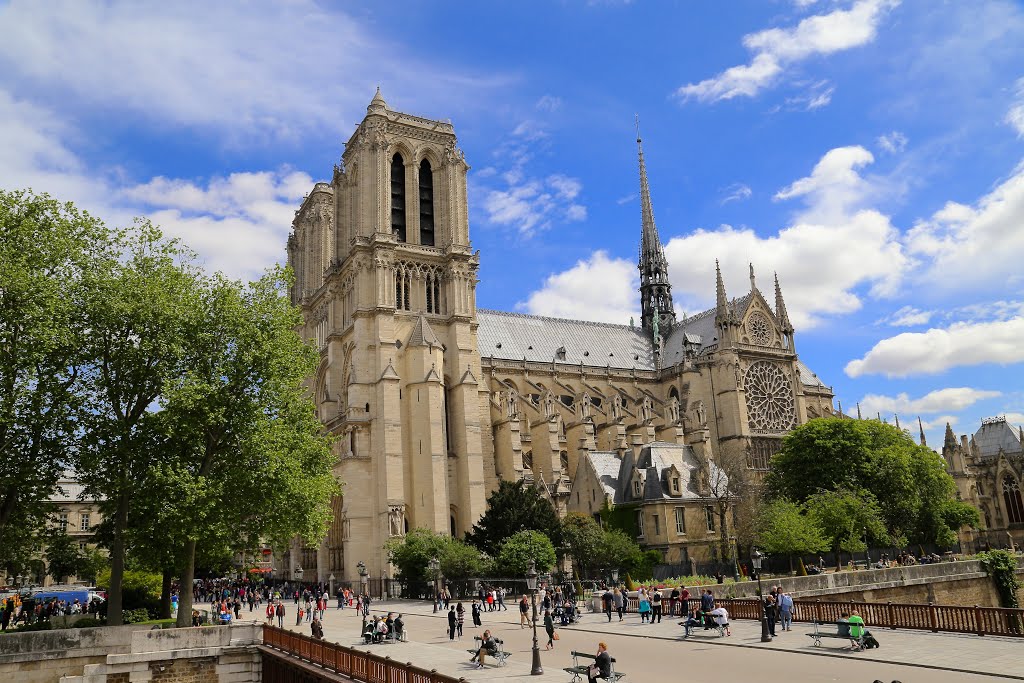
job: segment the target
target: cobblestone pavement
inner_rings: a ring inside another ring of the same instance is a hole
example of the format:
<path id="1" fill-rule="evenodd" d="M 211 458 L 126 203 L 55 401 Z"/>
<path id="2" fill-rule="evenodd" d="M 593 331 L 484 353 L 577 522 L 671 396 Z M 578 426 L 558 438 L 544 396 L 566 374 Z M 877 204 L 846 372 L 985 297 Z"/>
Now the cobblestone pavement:
<path id="1" fill-rule="evenodd" d="M 760 623 L 746 620 L 732 622 L 732 637 L 720 637 L 707 630 L 684 642 L 678 617 L 654 625 L 641 624 L 637 615 L 626 615 L 625 621 L 608 623 L 604 614 L 585 613 L 581 623 L 557 629 L 560 636 L 553 651 L 544 651 L 546 636 L 539 624 L 538 635 L 545 674 L 532 679 L 569 681 L 570 676 L 561 669 L 572 665 L 571 651 L 595 652 L 598 640 L 606 642 L 619 670 L 627 674 L 626 682 L 642 680 L 648 683 L 681 679 L 717 681 L 732 681 L 750 677 L 758 683 L 792 683 L 800 681 L 834 681 L 871 683 L 877 679 L 886 681 L 941 683 L 963 681 L 969 683 L 1024 678 L 1024 639 L 878 629 L 873 630 L 882 647 L 860 653 L 847 650 L 840 640 L 823 641 L 822 647 L 812 647 L 811 625 L 795 623 L 791 632 L 781 633 L 772 643 L 760 643 Z M 364 646 L 359 639 L 361 617 L 352 609 L 336 610 L 333 603 L 324 618 L 325 639 L 477 682 L 518 678 L 530 675 L 532 630 L 520 627 L 516 603 L 510 603 L 508 611 L 483 613 L 483 627 L 472 627 L 468 601 L 463 639 L 449 640 L 445 614 L 433 614 L 430 605 L 422 602 L 372 602 L 371 613 L 402 612 L 412 642 Z M 513 654 L 507 666 L 475 670 L 466 651 L 484 628 L 490 628 Z M 295 605 L 289 601 L 285 626 L 308 635 L 309 623 L 295 626 Z M 244 609 L 242 620 L 250 614 Z"/>

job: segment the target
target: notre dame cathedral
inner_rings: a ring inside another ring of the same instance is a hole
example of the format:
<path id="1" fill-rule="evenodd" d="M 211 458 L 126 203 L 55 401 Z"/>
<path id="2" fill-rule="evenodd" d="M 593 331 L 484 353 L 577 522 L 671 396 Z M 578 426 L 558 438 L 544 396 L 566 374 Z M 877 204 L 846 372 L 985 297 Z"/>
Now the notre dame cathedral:
<path id="1" fill-rule="evenodd" d="M 640 326 L 548 318 L 477 308 L 475 294 L 480 256 L 471 246 L 467 202 L 467 164 L 450 123 L 392 111 L 378 91 L 348 142 L 330 182 L 317 182 L 297 211 L 286 249 L 296 279 L 291 298 L 304 311 L 304 334 L 320 348 L 321 365 L 310 383 L 323 424 L 338 437 L 336 474 L 344 484 L 344 495 L 334 501 L 334 523 L 320 548 L 294 547 L 283 560 L 282 575 L 302 565 L 306 580 L 358 580 L 357 563 L 363 563 L 371 577 L 391 576 L 383 543 L 416 527 L 463 537 L 484 511 L 487 494 L 502 480 L 521 480 L 542 490 L 559 511 L 594 512 L 605 504 L 636 507 L 637 536 L 644 546 L 662 549 L 667 563 L 701 558 L 730 533 L 728 517 L 714 514 L 715 484 L 724 478 L 716 463 L 731 457 L 753 472 L 764 470 L 786 432 L 810 418 L 833 414 L 833 392 L 798 359 L 792 327 L 777 278 L 769 301 L 750 274 L 749 291 L 730 299 L 719 271 L 714 309 L 680 318 L 673 304 L 668 265 L 656 227 L 642 150 L 638 151 L 642 212 L 639 255 L 641 314 Z"/>

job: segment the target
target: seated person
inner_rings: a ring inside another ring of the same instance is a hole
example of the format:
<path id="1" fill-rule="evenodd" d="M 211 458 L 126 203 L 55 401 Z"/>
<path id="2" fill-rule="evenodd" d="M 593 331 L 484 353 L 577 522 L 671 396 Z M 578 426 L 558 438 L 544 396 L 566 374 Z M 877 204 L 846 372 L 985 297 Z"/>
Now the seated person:
<path id="1" fill-rule="evenodd" d="M 386 625 L 389 633 L 394 633 L 394 614 L 389 612 L 385 620 Z"/>
<path id="2" fill-rule="evenodd" d="M 394 621 L 393 627 L 396 637 L 396 639 L 401 640 L 403 639 L 404 627 L 404 623 L 401 614 L 398 614 Z"/>
<path id="3" fill-rule="evenodd" d="M 476 654 L 472 657 L 470 661 L 476 661 L 476 668 L 483 668 L 486 654 L 494 655 L 497 651 L 497 643 L 489 630 L 485 630 L 481 639 L 481 645 Z"/>
<path id="4" fill-rule="evenodd" d="M 684 627 L 685 631 L 685 637 L 689 637 L 693 628 L 699 627 L 703 626 L 702 613 L 695 607 L 690 610 L 685 620 L 678 623 Z"/>
<path id="5" fill-rule="evenodd" d="M 842 611 L 840 618 L 837 622 L 837 632 L 839 636 L 850 637 L 851 631 L 848 612 Z"/>
<path id="6" fill-rule="evenodd" d="M 388 627 L 384 619 L 378 616 L 375 628 L 374 641 L 379 643 L 382 642 L 388 633 Z"/>
<path id="7" fill-rule="evenodd" d="M 864 626 L 864 620 L 854 609 L 851 613 L 848 619 L 849 636 L 851 640 L 852 649 L 858 650 L 862 649 L 861 642 L 866 633 Z"/>
<path id="8" fill-rule="evenodd" d="M 709 612 L 708 614 L 713 617 L 716 624 L 720 627 L 724 628 L 727 636 L 731 636 L 731 630 L 729 624 L 729 616 L 727 610 L 723 607 L 717 607 Z"/>
<path id="9" fill-rule="evenodd" d="M 611 658 L 607 650 L 607 645 L 603 642 L 599 642 L 594 664 L 588 670 L 588 683 L 594 683 L 599 679 L 607 679 L 611 674 Z"/>
<path id="10" fill-rule="evenodd" d="M 369 644 L 373 641 L 375 629 L 374 624 L 371 620 L 364 625 L 363 635 L 364 643 Z"/>

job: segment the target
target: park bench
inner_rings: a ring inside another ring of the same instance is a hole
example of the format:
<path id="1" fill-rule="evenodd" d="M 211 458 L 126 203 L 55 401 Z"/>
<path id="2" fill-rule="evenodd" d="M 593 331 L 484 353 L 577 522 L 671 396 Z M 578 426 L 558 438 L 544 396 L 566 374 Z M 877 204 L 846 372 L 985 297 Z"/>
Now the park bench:
<path id="1" fill-rule="evenodd" d="M 707 630 L 711 630 L 717 632 L 718 636 L 723 637 L 727 634 L 725 626 L 718 624 L 709 614 L 703 618 L 703 624 L 689 627 L 691 632 L 690 636 L 686 635 L 686 631 L 684 630 L 683 640 L 698 633 L 701 633 Z M 686 621 L 682 621 L 677 623 L 685 629 Z"/>
<path id="2" fill-rule="evenodd" d="M 498 666 L 504 666 L 511 653 L 505 650 L 503 640 L 498 638 L 494 638 L 496 649 L 494 652 L 488 650 L 486 654 L 494 658 Z M 475 648 L 466 650 L 469 654 L 477 655 L 481 646 L 482 640 L 481 636 L 474 636 L 474 640 L 476 644 Z"/>
<path id="3" fill-rule="evenodd" d="M 564 671 L 572 675 L 571 683 L 578 683 L 589 678 L 588 673 L 590 667 L 596 659 L 596 655 L 572 650 L 571 655 L 573 658 L 573 666 L 564 668 Z M 610 683 L 615 683 L 627 674 L 615 671 L 615 658 L 610 658 L 610 675 L 606 680 Z"/>
<path id="4" fill-rule="evenodd" d="M 849 622 L 842 621 L 834 622 L 825 622 L 813 621 L 814 632 L 806 634 L 813 639 L 813 646 L 821 646 L 822 639 L 840 639 L 847 642 L 856 643 L 858 651 L 864 651 L 864 635 L 867 631 L 862 625 L 860 637 L 855 638 L 849 635 Z M 824 630 L 819 628 L 819 626 L 834 626 L 836 630 Z M 839 625 L 847 625 L 846 633 L 840 633 Z"/>

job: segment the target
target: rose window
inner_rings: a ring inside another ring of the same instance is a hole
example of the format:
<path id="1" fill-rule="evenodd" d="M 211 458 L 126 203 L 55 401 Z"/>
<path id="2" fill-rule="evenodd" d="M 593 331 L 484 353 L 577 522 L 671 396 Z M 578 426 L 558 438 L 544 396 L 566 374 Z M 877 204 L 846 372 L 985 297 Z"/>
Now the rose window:
<path id="1" fill-rule="evenodd" d="M 778 365 L 767 361 L 757 361 L 746 370 L 744 385 L 746 392 L 746 399 L 749 425 L 753 430 L 775 431 L 779 432 L 791 429 L 795 422 L 795 409 L 792 385 L 790 378 Z"/>
<path id="2" fill-rule="evenodd" d="M 754 312 L 748 319 L 746 325 L 749 339 L 754 344 L 762 346 L 768 346 L 772 340 L 772 326 L 766 317 L 761 312 Z"/>

